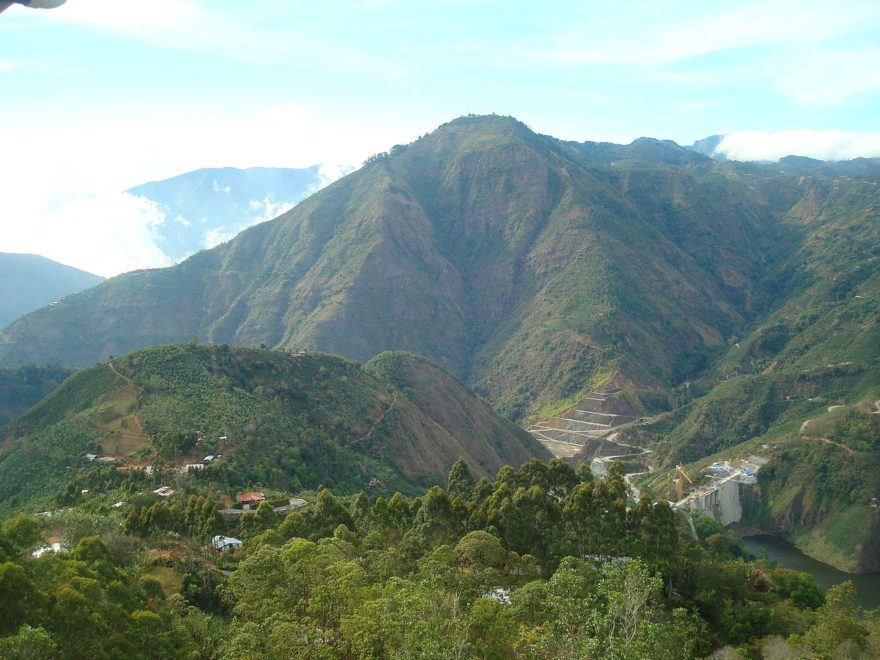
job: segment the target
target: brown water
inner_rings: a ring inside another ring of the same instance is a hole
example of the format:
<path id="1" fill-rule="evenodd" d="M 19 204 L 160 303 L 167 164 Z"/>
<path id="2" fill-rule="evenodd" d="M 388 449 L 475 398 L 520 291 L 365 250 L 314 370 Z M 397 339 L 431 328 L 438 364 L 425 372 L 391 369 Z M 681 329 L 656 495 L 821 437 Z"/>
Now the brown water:
<path id="1" fill-rule="evenodd" d="M 813 576 L 817 584 L 825 591 L 837 584 L 850 580 L 856 586 L 860 605 L 866 609 L 880 608 L 880 573 L 857 575 L 845 573 L 805 555 L 797 548 L 783 539 L 767 535 L 755 535 L 741 538 L 748 552 L 757 555 L 761 549 L 765 550 L 768 558 L 787 568 L 807 573 Z"/>

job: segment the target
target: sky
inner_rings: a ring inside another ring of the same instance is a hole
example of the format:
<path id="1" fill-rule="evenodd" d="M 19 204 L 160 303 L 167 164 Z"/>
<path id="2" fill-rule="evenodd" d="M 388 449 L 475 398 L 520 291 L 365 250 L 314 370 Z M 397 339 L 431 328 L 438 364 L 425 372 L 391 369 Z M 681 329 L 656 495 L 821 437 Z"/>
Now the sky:
<path id="1" fill-rule="evenodd" d="M 410 141 L 465 113 L 513 115 L 539 132 L 565 139 L 628 142 L 643 135 L 687 144 L 714 134 L 728 134 L 720 147 L 732 158 L 772 160 L 792 153 L 830 160 L 880 155 L 880 3 L 875 0 L 777 0 L 712 2 L 680 0 L 522 2 L 518 0 L 327 0 L 320 2 L 201 0 L 70 0 L 58 9 L 40 10 L 14 5 L 0 15 L 0 252 L 36 253 L 102 275 L 170 263 L 152 239 L 154 225 L 165 220 L 153 205 L 123 192 L 126 188 L 204 167 L 302 167 L 322 163 L 329 180 L 341 166 L 358 165 L 370 155 Z"/>

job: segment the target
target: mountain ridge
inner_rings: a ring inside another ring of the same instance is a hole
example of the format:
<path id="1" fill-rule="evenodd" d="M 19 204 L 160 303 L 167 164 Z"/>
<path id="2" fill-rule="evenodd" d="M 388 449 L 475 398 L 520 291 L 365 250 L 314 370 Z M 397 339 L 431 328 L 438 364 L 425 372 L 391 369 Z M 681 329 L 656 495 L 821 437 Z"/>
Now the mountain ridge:
<path id="1" fill-rule="evenodd" d="M 0 253 L 0 329 L 16 319 L 64 297 L 101 283 L 105 278 L 46 258 L 36 254 Z"/>
<path id="2" fill-rule="evenodd" d="M 112 457 L 118 465 L 178 467 L 186 462 L 200 462 L 205 454 L 223 454 L 222 471 L 212 474 L 232 487 L 244 488 L 251 482 L 288 491 L 327 485 L 343 492 L 364 488 L 376 476 L 387 488 L 411 491 L 444 478 L 451 464 L 462 457 L 477 476 L 492 476 L 503 464 L 520 464 L 531 458 L 549 458 L 549 454 L 525 431 L 499 416 L 452 377 L 424 359 L 407 354 L 382 354 L 366 367 L 340 357 L 319 353 L 289 353 L 259 349 L 186 343 L 146 348 L 78 372 L 4 430 L 6 450 L 0 453 L 0 496 L 6 508 L 26 504 L 20 483 L 31 483 L 27 497 L 47 496 L 59 491 L 71 465 L 81 465 L 85 451 Z"/>

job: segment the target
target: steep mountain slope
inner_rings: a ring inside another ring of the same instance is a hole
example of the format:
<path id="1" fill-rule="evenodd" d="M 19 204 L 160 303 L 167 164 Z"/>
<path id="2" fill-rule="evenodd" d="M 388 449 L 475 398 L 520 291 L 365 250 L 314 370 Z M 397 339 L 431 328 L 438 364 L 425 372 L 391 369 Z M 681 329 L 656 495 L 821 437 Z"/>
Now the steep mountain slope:
<path id="1" fill-rule="evenodd" d="M 880 490 L 880 448 L 876 426 L 880 420 L 875 403 L 880 397 L 880 195 L 876 181 L 831 181 L 820 183 L 821 193 L 800 203 L 786 218 L 792 232 L 804 237 L 779 267 L 781 303 L 723 355 L 693 388 L 706 393 L 655 426 L 628 433 L 631 439 L 654 446 L 661 464 L 690 463 L 693 471 L 718 458 L 759 453 L 773 460 L 759 475 L 759 492 L 746 509 L 744 524 L 789 538 L 813 556 L 853 572 L 880 571 L 880 512 L 876 506 Z M 660 474 L 644 482 L 657 484 L 665 478 Z M 837 418 L 849 414 L 849 423 Z"/>
<path id="2" fill-rule="evenodd" d="M 516 417 L 579 392 L 616 371 L 622 382 L 664 388 L 690 376 L 771 303 L 774 284 L 770 264 L 779 256 L 783 214 L 816 188 L 813 181 L 781 176 L 754 177 L 666 142 L 640 139 L 628 147 L 565 143 L 536 134 L 512 118 L 462 117 L 407 147 L 396 147 L 274 221 L 249 229 L 227 244 L 199 254 L 174 268 L 128 274 L 7 329 L 0 352 L 4 364 L 50 359 L 79 366 L 142 346 L 197 337 L 212 341 L 289 348 L 319 348 L 364 361 L 387 348 L 422 353 L 475 386 L 505 413 Z"/>
<path id="3" fill-rule="evenodd" d="M 319 164 L 306 168 L 297 169 L 287 168 L 208 168 L 196 170 L 167 179 L 139 185 L 125 192 L 155 202 L 165 221 L 152 227 L 158 248 L 176 262 L 198 251 L 229 239 L 244 229 L 258 222 L 273 218 L 322 187 L 325 182 Z"/>
<path id="4" fill-rule="evenodd" d="M 74 372 L 73 370 L 55 366 L 40 367 L 31 365 L 26 367 L 7 369 L 0 369 L 0 427 L 2 427 L 26 411 L 47 395 Z"/>
<path id="5" fill-rule="evenodd" d="M 547 458 L 547 452 L 523 430 L 501 418 L 451 377 L 419 357 L 394 355 L 377 356 L 377 364 L 395 375 L 394 383 L 348 360 L 324 354 L 293 354 L 257 349 L 179 344 L 145 349 L 77 373 L 5 431 L 8 450 L 0 455 L 0 500 L 7 506 L 20 506 L 27 499 L 50 493 L 70 474 L 68 466 L 81 464 L 87 450 L 113 456 L 121 462 L 179 465 L 211 453 L 223 453 L 222 475 L 232 485 L 242 487 L 251 481 L 286 489 L 313 488 L 323 484 L 343 491 L 365 487 L 374 475 L 389 488 L 411 489 L 443 480 L 452 462 L 463 456 L 477 475 L 492 475 L 504 464 L 518 465 L 532 457 Z M 430 372 L 430 382 L 416 377 Z"/>
<path id="6" fill-rule="evenodd" d="M 329 350 L 364 362 L 388 348 L 423 354 L 468 383 L 505 414 L 517 419 L 567 417 L 569 424 L 603 428 L 602 415 L 629 420 L 617 441 L 651 447 L 650 461 L 660 469 L 684 461 L 697 470 L 715 458 L 760 453 L 778 467 L 761 476 L 761 495 L 749 515 L 773 531 L 788 529 L 791 539 L 859 513 L 877 516 L 869 498 L 879 496 L 870 478 L 854 479 L 851 487 L 822 489 L 826 474 L 854 475 L 858 464 L 874 465 L 870 446 L 862 457 L 798 432 L 802 425 L 835 404 L 860 410 L 880 397 L 877 359 L 880 282 L 880 185 L 868 175 L 876 161 L 821 165 L 793 160 L 771 166 L 714 161 L 672 143 L 644 138 L 627 145 L 564 142 L 536 134 L 514 119 L 492 116 L 459 118 L 409 146 L 397 146 L 275 220 L 247 230 L 225 245 L 199 254 L 173 268 L 127 274 L 20 320 L 4 331 L 0 360 L 6 364 L 51 360 L 80 366 L 145 345 L 199 337 L 215 342 Z M 837 549 L 822 556 L 860 570 L 872 565 L 878 525 L 864 523 L 858 558 L 840 534 Z M 621 401 L 600 411 L 585 405 L 596 391 Z M 671 487 L 668 474 L 658 471 L 641 479 L 658 490 Z M 809 475 L 800 498 L 790 499 L 793 475 Z M 369 367 L 394 375 L 380 360 Z M 632 421 L 650 414 L 652 426 Z M 806 503 L 802 516 L 793 502 Z"/>
<path id="7" fill-rule="evenodd" d="M 102 282 L 105 278 L 36 255 L 24 254 L 0 253 L 0 327 L 6 326 L 20 316 L 56 301 L 66 296 L 86 289 Z"/>

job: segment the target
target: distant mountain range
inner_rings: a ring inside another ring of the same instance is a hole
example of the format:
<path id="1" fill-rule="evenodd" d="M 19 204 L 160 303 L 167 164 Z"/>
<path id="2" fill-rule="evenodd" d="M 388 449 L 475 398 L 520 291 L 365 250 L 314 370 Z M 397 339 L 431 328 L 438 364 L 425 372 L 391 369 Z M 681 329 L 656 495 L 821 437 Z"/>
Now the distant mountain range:
<path id="1" fill-rule="evenodd" d="M 51 260 L 37 255 L 27 254 L 0 253 L 0 327 L 4 327 L 20 316 L 56 301 L 70 294 L 78 292 L 100 283 L 105 278 Z"/>
<path id="2" fill-rule="evenodd" d="M 178 261 L 200 250 L 211 247 L 231 238 L 249 226 L 275 217 L 293 206 L 328 182 L 327 175 L 319 164 L 305 168 L 212 168 L 200 169 L 167 179 L 143 184 L 127 190 L 129 194 L 154 202 L 165 220 L 152 228 L 158 247 L 174 261 Z"/>
<path id="3" fill-rule="evenodd" d="M 827 162 L 812 158 L 791 154 L 774 161 L 749 162 L 752 167 L 768 170 L 802 175 L 839 176 L 864 176 L 876 178 L 880 176 L 880 158 L 855 158 L 850 160 Z M 723 134 L 709 136 L 697 141 L 685 148 L 718 161 L 729 161 L 724 145 L 724 141 L 727 136 Z"/>
<path id="4" fill-rule="evenodd" d="M 859 554 L 850 545 L 856 537 L 822 532 L 834 545 L 811 552 L 853 570 L 878 570 L 880 528 L 871 498 L 880 496 L 880 470 L 858 471 L 857 465 L 875 465 L 880 448 L 844 429 L 816 438 L 797 431 L 837 404 L 852 412 L 855 428 L 870 427 L 873 401 L 880 398 L 880 176 L 876 158 L 829 164 L 797 158 L 770 165 L 716 161 L 671 142 L 642 138 L 629 145 L 567 142 L 536 134 L 512 117 L 460 117 L 410 145 L 396 147 L 272 221 L 247 229 L 229 242 L 166 269 L 128 273 L 23 318 L 3 331 L 0 364 L 57 362 L 80 367 L 145 346 L 199 338 L 213 343 L 323 350 L 365 362 L 387 349 L 423 354 L 483 394 L 501 413 L 518 420 L 547 419 L 575 409 L 597 386 L 617 390 L 636 414 L 667 413 L 662 424 L 631 435 L 652 447 L 657 467 L 704 460 L 720 452 L 761 451 L 775 460 L 752 522 L 797 541 L 840 520 L 857 520 Z M 822 473 L 852 476 L 851 481 L 823 490 Z"/>

